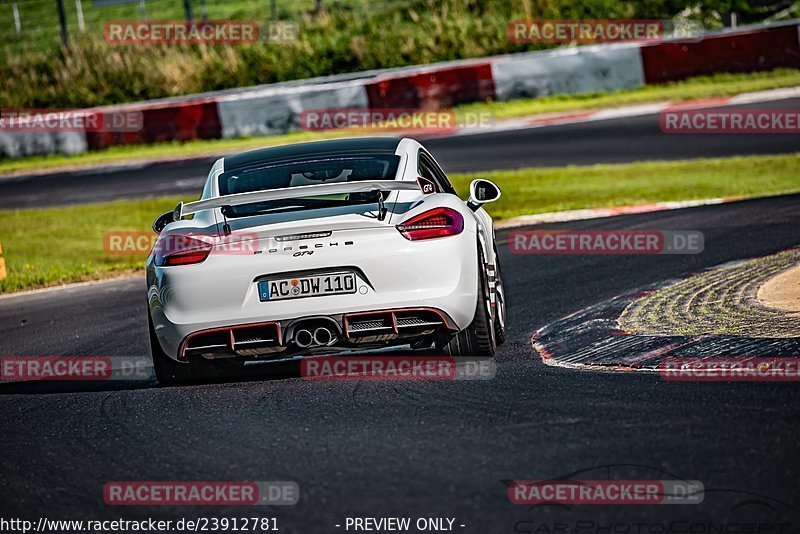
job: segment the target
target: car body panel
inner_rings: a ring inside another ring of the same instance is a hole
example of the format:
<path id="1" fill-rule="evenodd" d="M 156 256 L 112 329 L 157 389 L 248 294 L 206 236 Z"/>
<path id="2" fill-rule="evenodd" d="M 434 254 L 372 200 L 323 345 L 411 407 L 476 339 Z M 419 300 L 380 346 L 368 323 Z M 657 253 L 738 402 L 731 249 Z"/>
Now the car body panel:
<path id="1" fill-rule="evenodd" d="M 422 194 L 421 190 L 389 192 L 385 204 L 388 211 L 384 220 L 379 220 L 377 204 L 362 204 L 225 219 L 219 207 L 197 212 L 191 220 L 180 220 L 167 225 L 161 236 L 184 232 L 201 232 L 223 237 L 223 223 L 230 229 L 229 241 L 247 236 L 255 246 L 233 253 L 216 245 L 204 262 L 189 265 L 156 266 L 151 253 L 147 265 L 148 303 L 156 335 L 164 352 L 171 358 L 180 359 L 182 344 L 193 333 L 238 325 L 272 322 L 285 324 L 307 317 L 321 316 L 334 317 L 340 323 L 343 314 L 390 309 L 431 309 L 441 313 L 452 330 L 466 329 L 473 319 L 479 281 L 478 246 L 482 249 L 485 262 L 493 262 L 491 219 L 483 209 L 472 212 L 461 199 L 450 193 Z M 262 303 L 258 294 L 258 281 L 337 271 L 355 271 L 357 292 L 353 294 L 322 295 Z M 397 225 L 435 207 L 447 207 L 462 213 L 465 229 L 458 235 L 410 242 L 397 230 Z M 401 157 L 395 180 L 417 182 L 416 161 L 421 145 L 411 139 L 394 140 L 395 153 Z M 211 169 L 201 200 L 218 196 L 217 178 L 226 168 L 227 157 L 217 161 Z M 306 143 L 302 145 L 324 145 L 325 151 L 348 146 L 340 140 L 335 142 Z M 392 144 L 382 139 L 372 144 L 360 141 L 354 146 L 385 147 Z M 235 159 L 237 164 L 253 163 L 258 157 L 252 155 Z M 303 146 L 300 153 L 319 153 L 316 147 Z M 309 238 L 296 238 L 321 232 L 328 234 Z M 280 154 L 289 158 L 290 150 L 282 148 Z M 263 149 L 260 158 L 273 149 Z M 278 241 L 287 235 L 295 236 L 288 240 Z"/>

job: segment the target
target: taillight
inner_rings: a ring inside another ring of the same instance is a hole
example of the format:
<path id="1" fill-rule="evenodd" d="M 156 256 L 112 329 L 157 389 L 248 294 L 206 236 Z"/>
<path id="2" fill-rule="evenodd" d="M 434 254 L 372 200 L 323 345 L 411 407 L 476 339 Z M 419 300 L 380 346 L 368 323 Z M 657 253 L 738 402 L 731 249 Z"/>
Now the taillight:
<path id="1" fill-rule="evenodd" d="M 397 228 L 406 239 L 413 240 L 421 240 L 456 235 L 462 232 L 464 227 L 464 220 L 462 215 L 457 211 L 453 209 L 445 207 L 440 207 L 424 212 L 397 226 Z"/>
<path id="2" fill-rule="evenodd" d="M 158 266 L 173 266 L 193 264 L 203 262 L 208 256 L 213 248 L 213 244 L 202 240 L 180 235 L 165 236 L 157 242 L 154 248 L 155 257 L 153 262 Z"/>

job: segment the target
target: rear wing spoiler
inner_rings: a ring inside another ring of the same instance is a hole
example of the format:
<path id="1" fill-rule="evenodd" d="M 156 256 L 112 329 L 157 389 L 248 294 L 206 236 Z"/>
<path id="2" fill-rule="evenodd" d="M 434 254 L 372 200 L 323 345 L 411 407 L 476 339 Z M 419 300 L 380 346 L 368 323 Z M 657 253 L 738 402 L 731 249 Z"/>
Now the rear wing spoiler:
<path id="1" fill-rule="evenodd" d="M 335 194 L 377 192 L 404 191 L 421 191 L 419 183 L 407 181 L 395 181 L 383 180 L 381 181 L 360 181 L 313 185 L 240 193 L 201 200 L 185 204 L 181 201 L 174 211 L 173 220 L 177 221 L 188 215 L 205 210 L 220 208 L 227 206 L 237 206 L 273 200 Z"/>

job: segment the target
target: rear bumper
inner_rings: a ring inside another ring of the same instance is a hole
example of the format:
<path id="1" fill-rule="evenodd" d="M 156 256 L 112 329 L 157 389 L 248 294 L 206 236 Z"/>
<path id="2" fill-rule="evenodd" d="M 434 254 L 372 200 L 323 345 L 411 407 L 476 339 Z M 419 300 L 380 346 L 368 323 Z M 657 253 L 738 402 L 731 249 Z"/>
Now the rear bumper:
<path id="1" fill-rule="evenodd" d="M 186 361 L 194 357 L 221 358 L 240 356 L 271 359 L 303 353 L 307 354 L 318 349 L 324 350 L 354 348 L 379 344 L 400 344 L 441 331 L 454 332 L 458 330 L 453 320 L 442 311 L 430 308 L 409 308 L 380 310 L 327 317 L 323 316 L 302 317 L 285 321 L 235 325 L 198 331 L 185 336 L 178 347 L 177 360 Z M 311 330 L 322 325 L 332 333 L 331 343 L 305 348 L 298 347 L 294 342 L 296 332 L 311 325 Z"/>
<path id="2" fill-rule="evenodd" d="M 387 314 L 394 310 L 426 310 L 441 317 L 441 323 L 449 330 L 456 331 L 465 329 L 473 319 L 477 296 L 478 272 L 475 233 L 466 231 L 456 236 L 419 242 L 408 242 L 391 226 L 384 231 L 356 232 L 338 232 L 335 247 L 327 240 L 307 242 L 314 255 L 294 256 L 292 250 L 246 256 L 210 256 L 203 264 L 162 268 L 148 265 L 148 302 L 157 337 L 165 354 L 177 359 L 186 358 L 187 340 L 201 332 L 228 332 L 228 351 L 244 346 L 239 340 L 275 338 L 277 351 L 291 340 L 292 324 L 302 319 L 322 318 L 336 323 L 342 340 L 352 340 L 354 334 L 349 317 L 355 314 Z M 282 277 L 305 273 L 344 269 L 356 271 L 356 294 L 319 296 L 293 300 L 260 302 L 256 282 L 265 277 Z M 385 330 L 389 341 L 413 330 L 394 324 L 391 331 Z M 271 326 L 249 331 L 233 328 L 259 324 Z M 222 346 L 222 335 L 208 339 Z"/>

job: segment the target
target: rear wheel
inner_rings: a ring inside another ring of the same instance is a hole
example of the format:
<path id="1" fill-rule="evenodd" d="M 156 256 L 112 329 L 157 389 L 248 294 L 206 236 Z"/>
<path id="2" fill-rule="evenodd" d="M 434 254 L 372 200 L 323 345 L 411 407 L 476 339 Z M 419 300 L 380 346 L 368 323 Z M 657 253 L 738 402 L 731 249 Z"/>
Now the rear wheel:
<path id="1" fill-rule="evenodd" d="M 471 356 L 494 357 L 496 348 L 495 337 L 495 322 L 493 318 L 489 285 L 484 267 L 483 255 L 479 251 L 478 278 L 479 276 L 478 292 L 476 302 L 475 314 L 472 322 L 468 327 L 451 338 L 443 348 L 444 353 L 453 356 Z"/>
<path id="2" fill-rule="evenodd" d="M 189 364 L 182 364 L 169 357 L 162 349 L 156 335 L 150 314 L 148 311 L 148 323 L 149 329 L 150 347 L 154 371 L 157 379 L 159 383 L 166 384 L 185 382 L 189 380 L 189 375 L 188 370 Z"/>
<path id="3" fill-rule="evenodd" d="M 495 245 L 494 249 L 495 263 L 495 300 L 494 321 L 495 339 L 497 347 L 501 345 L 506 341 L 506 320 L 505 297 L 505 293 L 502 279 L 498 253 Z"/>
<path id="4" fill-rule="evenodd" d="M 207 381 L 224 378 L 226 373 L 231 373 L 244 367 L 240 362 L 227 359 L 217 362 L 200 359 L 185 363 L 179 362 L 169 357 L 163 350 L 157 338 L 151 317 L 148 311 L 148 317 L 151 353 L 155 375 L 160 384 L 175 384 L 199 381 Z"/>

